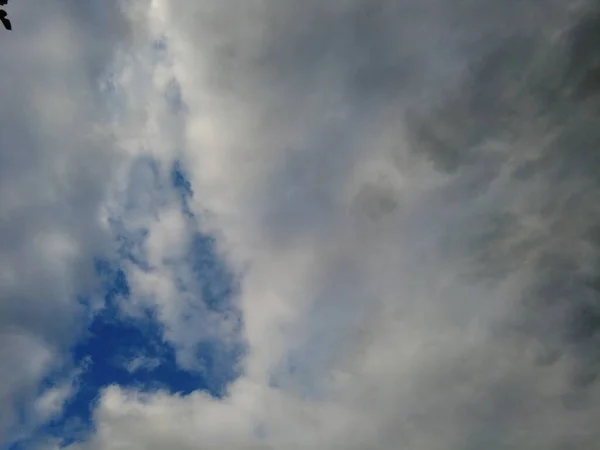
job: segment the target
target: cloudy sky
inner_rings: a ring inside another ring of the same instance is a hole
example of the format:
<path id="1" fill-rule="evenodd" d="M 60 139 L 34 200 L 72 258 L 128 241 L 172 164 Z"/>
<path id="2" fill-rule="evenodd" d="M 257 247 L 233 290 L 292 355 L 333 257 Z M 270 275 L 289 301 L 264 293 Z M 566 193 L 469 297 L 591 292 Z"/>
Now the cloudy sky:
<path id="1" fill-rule="evenodd" d="M 14 0 L 6 7 L 14 30 L 1 32 L 0 59 L 0 449 L 5 450 L 372 450 L 597 449 L 600 412 L 600 127 L 600 2 L 589 0 L 118 0 Z"/>

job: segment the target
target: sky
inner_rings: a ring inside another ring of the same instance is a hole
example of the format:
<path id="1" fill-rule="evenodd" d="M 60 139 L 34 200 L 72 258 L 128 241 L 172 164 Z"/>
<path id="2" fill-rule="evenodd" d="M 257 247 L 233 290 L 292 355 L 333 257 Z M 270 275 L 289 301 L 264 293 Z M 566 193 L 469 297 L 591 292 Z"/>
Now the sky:
<path id="1" fill-rule="evenodd" d="M 360 450 L 592 449 L 600 439 L 600 230 L 600 128 L 600 3 L 595 0 L 470 0 L 104 0 L 12 0 L 6 8 L 14 30 L 1 30 L 0 55 L 0 450 Z"/>

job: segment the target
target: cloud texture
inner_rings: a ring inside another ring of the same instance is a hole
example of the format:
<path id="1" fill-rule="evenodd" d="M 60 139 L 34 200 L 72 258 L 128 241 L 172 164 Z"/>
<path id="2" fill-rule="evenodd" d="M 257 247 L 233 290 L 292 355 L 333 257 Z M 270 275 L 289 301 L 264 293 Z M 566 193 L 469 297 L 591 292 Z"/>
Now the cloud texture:
<path id="1" fill-rule="evenodd" d="M 103 390 L 93 412 L 93 430 L 68 450 L 249 449 L 541 449 L 594 448 L 599 438 L 598 329 L 600 318 L 598 285 L 599 221 L 600 68 L 598 58 L 600 4 L 596 2 L 451 0 L 245 1 L 114 1 L 97 10 L 56 0 L 51 13 L 28 13 L 25 1 L 14 7 L 15 32 L 1 46 L 6 72 L 0 84 L 2 103 L 0 150 L 0 432 L 36 426 L 74 386 L 69 382 L 39 395 L 38 383 L 56 363 L 69 360 L 68 346 L 79 338 L 77 323 L 104 306 L 100 301 L 82 305 L 77 296 L 94 291 L 93 257 L 115 258 L 125 269 L 131 295 L 116 301 L 121 314 L 132 319 L 151 311 L 185 370 L 205 370 L 201 346 L 217 344 L 216 367 L 239 375 L 220 396 L 200 389 L 186 396 L 111 386 Z M 226 292 L 209 285 L 225 273 L 215 269 L 205 278 L 207 246 L 198 245 L 198 234 L 213 236 L 214 251 L 226 262 L 236 287 Z M 170 184 L 173 164 L 180 164 L 191 187 L 183 198 Z M 18 419 L 18 404 L 31 405 L 30 420 Z M 58 449 L 61 442 L 41 439 L 39 448 Z M 126 365 L 133 371 L 147 363 L 141 355 Z"/>

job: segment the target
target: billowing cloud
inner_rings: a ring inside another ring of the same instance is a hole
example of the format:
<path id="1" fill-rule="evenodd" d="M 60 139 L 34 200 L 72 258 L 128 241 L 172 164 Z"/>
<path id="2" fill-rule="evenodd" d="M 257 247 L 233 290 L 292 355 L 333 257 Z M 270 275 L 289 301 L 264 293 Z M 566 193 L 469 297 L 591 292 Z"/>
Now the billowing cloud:
<path id="1" fill-rule="evenodd" d="M 51 1 L 34 7 L 22 1 L 6 6 L 15 29 L 3 34 L 0 55 L 2 61 L 0 142 L 0 324 L 0 439 L 10 439 L 19 422 L 29 415 L 28 407 L 42 377 L 69 360 L 64 351 L 79 332 L 84 311 L 79 304 L 76 294 L 91 293 L 93 277 L 92 255 L 102 253 L 110 244 L 110 237 L 100 218 L 99 208 L 104 197 L 108 179 L 119 158 L 114 152 L 109 127 L 110 119 L 96 80 L 113 58 L 115 48 L 127 43 L 129 25 L 120 13 L 117 2 L 107 2 L 100 16 L 89 6 L 73 2 Z"/>
<path id="2" fill-rule="evenodd" d="M 240 374 L 219 397 L 198 389 L 186 396 L 113 385 L 103 390 L 93 412 L 94 430 L 69 450 L 158 449 L 359 449 L 592 448 L 600 437 L 595 423 L 600 407 L 597 378 L 598 292 L 598 157 L 598 69 L 595 56 L 598 5 L 594 2 L 468 2 L 427 0 L 322 2 L 162 1 L 124 3 L 131 29 L 130 44 L 110 60 L 113 104 L 106 110 L 116 149 L 111 160 L 116 168 L 96 185 L 109 190 L 82 204 L 101 208 L 107 221 L 118 225 L 129 246 L 123 262 L 131 294 L 116 303 L 125 317 L 137 317 L 150 310 L 163 327 L 164 337 L 176 350 L 178 365 L 187 370 L 203 370 L 199 347 L 214 342 Z M 63 260 L 76 260 L 108 235 L 97 224 L 65 230 L 37 221 L 48 240 L 45 249 Z M 214 250 L 235 275 L 236 290 L 217 290 L 228 300 L 216 308 L 193 257 L 209 250 L 193 243 L 200 232 L 215 237 Z M 184 199 L 169 184 L 176 160 L 191 186 Z M 39 361 L 50 360 L 49 338 L 40 339 Z M 45 370 L 42 362 L 22 369 L 34 378 Z M 97 217 L 82 206 L 73 217 Z M 68 155 L 70 164 L 93 150 Z M 103 123 L 104 118 L 83 116 L 85 123 Z M 43 307 L 33 303 L 30 309 L 45 319 Z M 58 127 L 53 116 L 45 119 L 54 133 Z M 65 306 L 65 317 L 73 317 L 74 306 Z M 40 166 L 44 177 L 55 166 Z"/>

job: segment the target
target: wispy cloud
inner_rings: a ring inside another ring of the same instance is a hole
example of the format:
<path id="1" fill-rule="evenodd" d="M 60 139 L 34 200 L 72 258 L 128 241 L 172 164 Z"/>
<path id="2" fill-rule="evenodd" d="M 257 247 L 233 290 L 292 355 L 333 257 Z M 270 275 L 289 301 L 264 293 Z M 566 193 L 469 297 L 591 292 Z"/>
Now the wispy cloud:
<path id="1" fill-rule="evenodd" d="M 141 356 L 137 356 L 132 359 L 128 361 L 125 367 L 128 372 L 133 373 L 141 370 L 146 371 L 151 371 L 157 368 L 161 364 L 161 360 L 158 358 L 154 358 Z"/>

